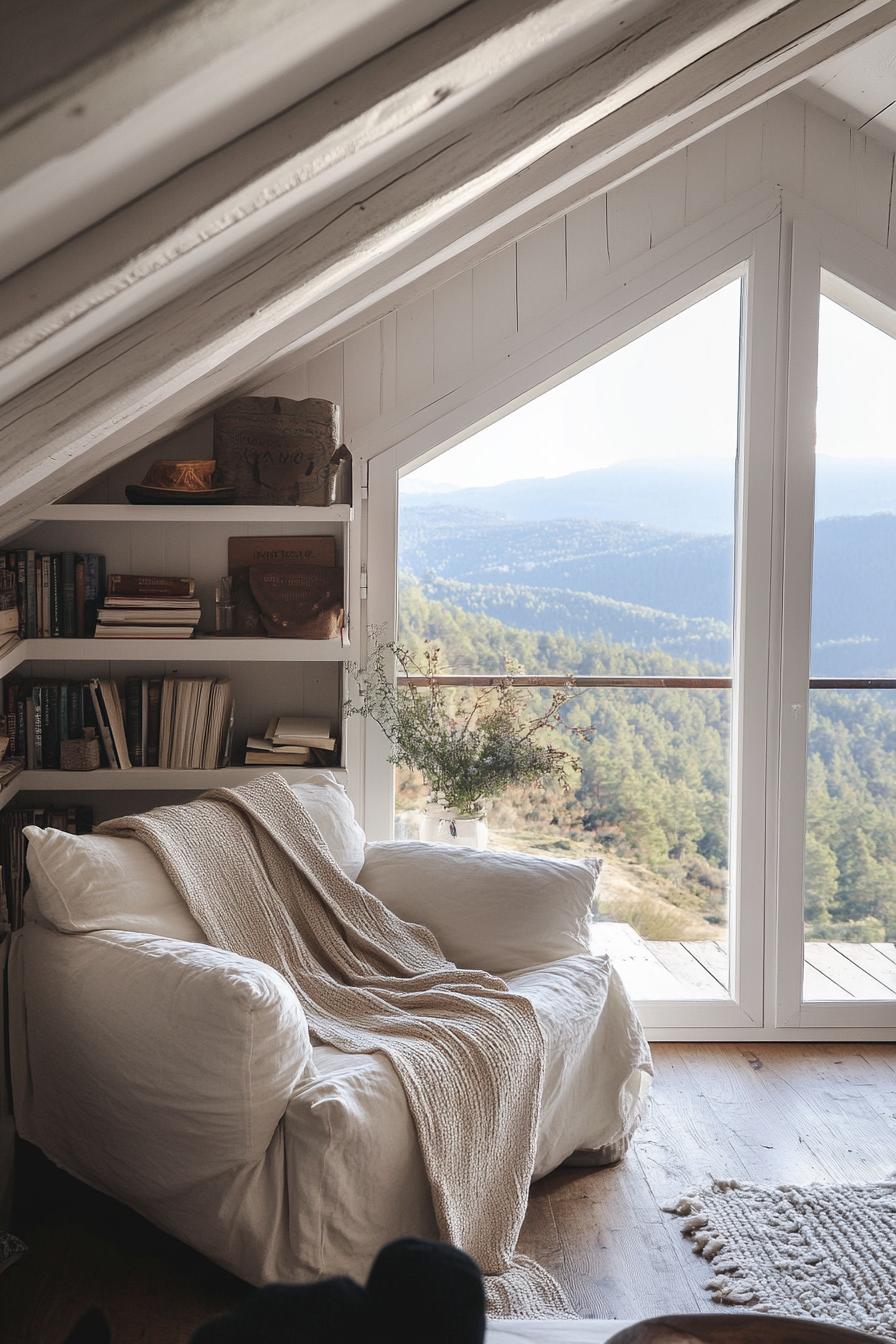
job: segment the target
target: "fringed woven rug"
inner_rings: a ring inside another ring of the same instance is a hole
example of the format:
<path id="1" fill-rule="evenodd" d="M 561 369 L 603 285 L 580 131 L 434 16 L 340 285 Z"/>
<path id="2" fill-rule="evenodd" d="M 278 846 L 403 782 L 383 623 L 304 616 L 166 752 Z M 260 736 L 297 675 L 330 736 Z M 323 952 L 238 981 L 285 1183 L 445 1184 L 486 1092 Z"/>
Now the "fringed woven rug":
<path id="1" fill-rule="evenodd" d="M 716 1179 L 711 1187 L 690 1193 L 665 1210 L 683 1216 L 682 1232 L 694 1241 L 695 1249 L 713 1264 L 714 1276 L 707 1285 L 716 1301 L 760 1311 L 833 1323 L 896 1341 L 896 1184 L 782 1186 L 773 1188 Z"/>

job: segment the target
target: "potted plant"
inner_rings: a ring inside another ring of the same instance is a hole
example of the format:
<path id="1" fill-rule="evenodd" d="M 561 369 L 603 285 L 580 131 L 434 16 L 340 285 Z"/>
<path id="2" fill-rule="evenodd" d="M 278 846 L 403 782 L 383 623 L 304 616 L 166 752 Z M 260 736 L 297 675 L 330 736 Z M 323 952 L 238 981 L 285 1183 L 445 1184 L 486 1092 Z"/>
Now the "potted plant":
<path id="1" fill-rule="evenodd" d="M 558 726 L 562 709 L 576 693 L 570 685 L 558 686 L 541 712 L 532 712 L 526 691 L 514 683 L 512 667 L 483 686 L 460 688 L 444 685 L 439 648 L 427 642 L 420 656 L 395 642 L 384 642 L 378 632 L 372 631 L 367 667 L 348 666 L 357 688 L 357 700 L 346 704 L 345 714 L 366 716 L 378 724 L 391 745 L 390 763 L 419 771 L 430 790 L 421 838 L 483 849 L 487 845 L 486 803 L 512 786 L 558 779 L 567 788 L 570 774 L 579 767 L 574 755 L 544 739 L 549 730 Z M 567 731 L 586 739 L 589 731 L 564 725 Z M 397 686 L 392 659 L 404 684 Z"/>

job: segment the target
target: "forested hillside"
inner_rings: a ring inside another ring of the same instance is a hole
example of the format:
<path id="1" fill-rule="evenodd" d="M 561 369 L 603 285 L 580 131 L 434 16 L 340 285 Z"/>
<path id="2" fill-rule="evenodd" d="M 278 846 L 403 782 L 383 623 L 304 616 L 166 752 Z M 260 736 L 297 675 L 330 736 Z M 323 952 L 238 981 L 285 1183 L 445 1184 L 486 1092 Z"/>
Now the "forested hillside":
<path id="1" fill-rule="evenodd" d="M 731 535 L 703 535 L 661 530 L 638 523 L 592 521 L 579 516 L 533 521 L 471 511 L 413 496 L 402 501 L 400 565 L 433 599 L 528 630 L 548 629 L 582 637 L 601 634 L 644 651 L 657 647 L 675 654 L 728 664 L 733 604 L 733 540 Z M 827 518 L 816 524 L 812 670 L 815 675 L 888 675 L 896 668 L 896 624 L 893 620 L 896 514 L 880 513 L 867 516 Z M 566 477 L 569 510 L 580 508 L 570 485 L 577 477 Z M 512 487 L 536 483 L 510 482 L 489 492 L 497 499 L 499 489 L 513 497 Z"/>
<path id="2" fill-rule="evenodd" d="M 722 621 L 704 617 L 682 616 L 569 588 L 529 587 L 513 584 L 477 584 L 448 579 L 431 578 L 420 581 L 420 590 L 428 599 L 477 615 L 491 616 L 518 629 L 536 631 L 553 628 L 566 634 L 588 638 L 598 632 L 613 642 L 643 648 L 657 647 L 676 656 L 710 661 L 717 665 L 725 665 L 729 660 L 731 640 L 730 628 Z"/>
<path id="3" fill-rule="evenodd" d="M 628 918 L 647 938 L 716 937 L 725 918 L 728 847 L 729 691 L 612 689 L 586 691 L 568 707 L 569 722 L 594 727 L 594 740 L 582 749 L 571 736 L 564 745 L 581 756 L 582 771 L 567 795 L 558 786 L 501 802 L 496 813 L 503 827 L 541 839 L 541 848 L 570 852 L 592 849 L 623 859 L 631 878 L 630 907 L 616 916 Z M 807 858 L 807 915 L 810 936 L 862 940 L 896 936 L 896 715 L 885 692 L 814 693 L 808 778 L 810 829 Z M 413 646 L 428 638 L 440 644 L 448 670 L 500 673 L 507 657 L 529 672 L 693 675 L 723 670 L 717 664 L 643 648 L 598 634 L 551 634 L 517 627 L 483 612 L 465 610 L 455 602 L 457 588 L 438 589 L 451 601 L 434 602 L 410 579 L 401 588 L 401 639 Z M 410 796 L 415 782 L 404 782 Z"/>

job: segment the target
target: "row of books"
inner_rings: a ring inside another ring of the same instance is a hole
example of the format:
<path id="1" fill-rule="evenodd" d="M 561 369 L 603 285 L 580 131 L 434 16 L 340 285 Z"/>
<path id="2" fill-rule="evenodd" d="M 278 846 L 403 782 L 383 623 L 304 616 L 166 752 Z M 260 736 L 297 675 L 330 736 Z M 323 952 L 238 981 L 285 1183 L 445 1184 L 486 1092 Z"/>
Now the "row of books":
<path id="1" fill-rule="evenodd" d="M 199 601 L 195 594 L 195 579 L 140 575 L 110 575 L 106 595 L 98 614 L 95 637 L 108 639 L 123 638 L 156 638 L 173 639 L 190 638 L 199 622 L 201 611 Z"/>
<path id="2" fill-rule="evenodd" d="M 248 737 L 244 761 L 246 765 L 301 766 L 309 764 L 335 764 L 336 739 L 332 736 L 330 720 L 323 718 L 296 716 L 274 716 L 269 722 L 263 737 Z"/>
<path id="3" fill-rule="evenodd" d="M 70 552 L 42 553 L 34 550 L 0 551 L 0 634 L 16 630 L 20 638 L 80 638 L 92 636 L 95 628 L 98 610 L 105 588 L 105 557 L 95 554 Z"/>
<path id="4" fill-rule="evenodd" d="M 101 765 L 122 770 L 143 766 L 177 769 L 214 769 L 229 763 L 233 728 L 233 695 L 229 678 L 167 676 L 161 677 L 129 677 L 121 684 L 97 677 L 85 682 L 12 682 L 7 685 L 3 734 L 10 739 L 10 755 L 24 758 L 28 769 L 60 769 L 60 742 L 97 735 L 101 748 Z"/>
<path id="5" fill-rule="evenodd" d="M 40 807 L 12 808 L 0 814 L 0 924 L 16 929 L 22 926 L 24 896 L 27 886 L 27 873 L 25 859 L 27 843 L 22 833 L 24 828 L 30 825 L 49 827 L 74 833 L 89 833 L 93 826 L 93 809 L 88 805 L 57 807 L 51 803 Z"/>

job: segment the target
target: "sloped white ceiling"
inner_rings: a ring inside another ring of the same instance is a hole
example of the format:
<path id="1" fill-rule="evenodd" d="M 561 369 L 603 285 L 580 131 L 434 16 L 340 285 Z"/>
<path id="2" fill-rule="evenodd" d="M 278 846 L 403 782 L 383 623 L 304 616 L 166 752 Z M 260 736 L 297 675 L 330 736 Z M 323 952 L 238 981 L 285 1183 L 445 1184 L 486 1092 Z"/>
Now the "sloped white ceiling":
<path id="1" fill-rule="evenodd" d="M 797 92 L 808 101 L 854 129 L 859 129 L 896 151 L 896 23 L 823 63 L 798 86 Z"/>
<path id="2" fill-rule="evenodd" d="M 800 78 L 814 62 L 896 19 L 894 0 L 528 0 L 474 0 L 179 174 L 83 233 L 0 284 L 8 393 L 0 409 L 0 527 L 6 536 L 31 509 L 133 452 L 140 442 L 261 376 L 271 359 L 361 316 L 368 306 L 474 245 L 485 252 L 491 235 L 519 220 L 521 232 L 557 212 L 563 193 L 598 191 Z M 244 19 L 249 0 L 220 0 L 226 10 Z M 276 15 L 279 0 L 265 0 L 266 11 Z M 426 8 L 404 0 L 417 16 Z M 204 2 L 185 5 L 203 15 Z"/>

